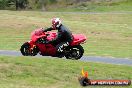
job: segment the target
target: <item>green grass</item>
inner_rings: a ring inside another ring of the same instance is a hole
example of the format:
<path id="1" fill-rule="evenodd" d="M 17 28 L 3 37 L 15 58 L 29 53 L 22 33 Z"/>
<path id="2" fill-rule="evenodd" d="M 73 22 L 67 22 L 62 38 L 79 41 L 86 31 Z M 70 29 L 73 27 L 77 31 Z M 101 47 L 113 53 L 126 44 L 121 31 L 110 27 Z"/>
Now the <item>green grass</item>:
<path id="1" fill-rule="evenodd" d="M 92 14 L 76 14 L 56 13 L 45 12 L 29 11 L 2 11 L 1 9 L 0 14 L 0 49 L 5 50 L 19 50 L 21 45 L 25 42 L 29 40 L 30 40 L 30 34 L 34 29 L 42 27 L 47 27 L 51 26 L 51 18 L 56 17 L 60 17 L 63 21 L 64 24 L 70 28 L 73 33 L 79 33 L 84 34 L 88 37 L 87 43 L 83 45 L 83 46 L 85 50 L 85 55 L 96 56 L 118 57 L 121 57 L 132 58 L 132 14 L 127 13 L 117 14 L 108 13 Z"/>
<path id="2" fill-rule="evenodd" d="M 131 80 L 132 78 L 132 68 L 131 66 L 117 65 L 104 64 L 100 63 L 85 62 L 79 61 L 69 60 L 54 58 L 49 58 L 31 57 L 14 57 L 0 56 L 0 88 L 82 88 L 79 83 L 78 81 L 78 77 L 81 76 L 81 70 L 83 67 L 85 71 L 88 71 L 90 80 L 91 79 L 127 79 Z M 97 86 L 96 88 L 107 88 L 109 87 L 107 86 Z M 120 88 L 120 86 L 114 87 L 116 86 L 110 86 L 109 88 Z M 125 86 L 122 88 L 131 88 L 132 86 Z M 95 88 L 93 87 L 91 86 L 90 88 Z"/>
<path id="3" fill-rule="evenodd" d="M 57 3 L 57 6 L 56 4 L 54 5 L 55 4 L 51 5 L 53 6 L 49 5 L 48 10 L 51 11 L 63 11 L 61 12 L 65 11 L 70 12 L 68 11 L 74 12 L 72 11 L 79 12 L 77 11 L 81 12 L 79 11 L 84 12 L 110 12 L 117 11 L 119 12 L 126 11 L 130 12 L 128 11 L 132 11 L 132 0 L 110 0 L 112 1 L 108 0 L 91 0 L 93 1 L 83 2 L 77 3 L 73 3 L 72 1 L 68 3 L 64 2 L 64 1 L 60 3 Z"/>

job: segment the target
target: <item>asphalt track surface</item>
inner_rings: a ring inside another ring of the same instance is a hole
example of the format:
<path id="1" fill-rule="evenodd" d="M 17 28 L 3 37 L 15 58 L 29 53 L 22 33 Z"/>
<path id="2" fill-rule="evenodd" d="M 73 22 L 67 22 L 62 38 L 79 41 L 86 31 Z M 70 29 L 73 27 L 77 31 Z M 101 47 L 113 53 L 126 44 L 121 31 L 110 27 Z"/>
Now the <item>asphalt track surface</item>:
<path id="1" fill-rule="evenodd" d="M 132 66 L 132 59 L 124 58 L 119 58 L 105 57 L 100 57 L 96 56 L 98 57 L 94 56 L 84 56 L 79 60 L 89 62 L 93 62 L 106 63 L 110 64 L 123 65 L 127 65 Z M 0 55 L 5 56 L 22 56 L 22 54 L 18 51 L 14 51 L 4 50 L 0 50 Z M 43 57 L 39 55 L 38 55 L 35 57 Z"/>

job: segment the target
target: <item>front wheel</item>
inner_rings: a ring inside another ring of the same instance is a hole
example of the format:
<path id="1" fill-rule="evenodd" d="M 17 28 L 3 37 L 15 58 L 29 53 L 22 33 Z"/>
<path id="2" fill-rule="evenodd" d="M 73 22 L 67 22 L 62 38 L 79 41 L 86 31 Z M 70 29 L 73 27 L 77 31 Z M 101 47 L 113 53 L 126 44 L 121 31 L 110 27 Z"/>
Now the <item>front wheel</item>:
<path id="1" fill-rule="evenodd" d="M 80 45 L 76 45 L 78 46 L 74 46 L 68 47 L 69 48 L 65 51 L 67 52 L 68 51 L 68 53 L 66 53 L 65 57 L 68 59 L 73 59 L 77 60 L 81 58 L 83 56 L 84 50 L 82 46 Z"/>
<path id="2" fill-rule="evenodd" d="M 23 56 L 33 56 L 37 55 L 37 54 L 39 51 L 37 47 L 34 47 L 32 50 L 29 43 L 27 42 L 25 43 L 21 46 L 20 50 Z"/>

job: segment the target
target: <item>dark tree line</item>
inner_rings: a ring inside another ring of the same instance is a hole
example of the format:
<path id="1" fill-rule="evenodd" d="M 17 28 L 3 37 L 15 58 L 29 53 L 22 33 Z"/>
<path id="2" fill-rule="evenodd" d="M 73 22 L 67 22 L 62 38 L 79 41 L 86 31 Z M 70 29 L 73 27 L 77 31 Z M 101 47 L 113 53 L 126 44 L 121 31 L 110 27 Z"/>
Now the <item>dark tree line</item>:
<path id="1" fill-rule="evenodd" d="M 9 9 L 13 8 L 17 10 L 20 9 L 29 9 L 36 8 L 40 9 L 40 8 L 44 10 L 45 10 L 45 8 L 47 4 L 51 4 L 57 2 L 57 0 L 0 0 L 0 9 Z M 31 5 L 32 4 L 34 5 Z"/>
<path id="2" fill-rule="evenodd" d="M 15 8 L 16 10 L 21 9 L 25 9 L 28 5 L 28 0 L 0 0 L 0 9 L 6 9 Z"/>
<path id="3" fill-rule="evenodd" d="M 30 1 L 35 1 L 35 0 L 4 0 L 0 0 L 0 9 L 17 9 L 15 10 L 23 9 L 27 9 L 31 6 L 29 6 L 29 1 L 32 2 Z M 36 0 L 36 1 L 38 1 L 40 0 Z M 35 4 L 34 2 L 33 4 Z"/>
<path id="4" fill-rule="evenodd" d="M 16 11 L 17 10 L 20 8 L 21 9 L 25 9 L 28 5 L 29 1 L 28 3 L 28 0 L 15 0 Z"/>

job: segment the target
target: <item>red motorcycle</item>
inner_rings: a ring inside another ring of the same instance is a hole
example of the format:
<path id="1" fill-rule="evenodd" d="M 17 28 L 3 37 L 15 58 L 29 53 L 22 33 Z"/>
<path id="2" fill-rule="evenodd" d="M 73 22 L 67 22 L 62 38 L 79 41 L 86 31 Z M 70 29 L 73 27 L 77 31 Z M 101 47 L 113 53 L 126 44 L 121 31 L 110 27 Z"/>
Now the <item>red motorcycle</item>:
<path id="1" fill-rule="evenodd" d="M 55 46 L 52 44 L 50 44 L 46 43 L 46 42 L 51 40 L 55 38 L 57 35 L 57 33 L 55 32 L 43 32 L 42 28 L 35 30 L 31 33 L 31 40 L 27 42 L 26 42 L 21 46 L 20 50 L 22 54 L 22 55 L 27 56 L 34 56 L 38 54 L 38 53 L 43 56 L 49 56 L 57 57 L 61 56 L 57 54 L 57 50 Z M 81 58 L 83 56 L 84 50 L 82 46 L 80 45 L 84 43 L 85 43 L 86 38 L 85 35 L 81 34 L 73 34 L 73 41 L 69 44 L 70 45 L 63 50 L 63 56 L 61 57 L 65 57 L 64 56 L 68 59 L 73 59 L 77 60 Z"/>

